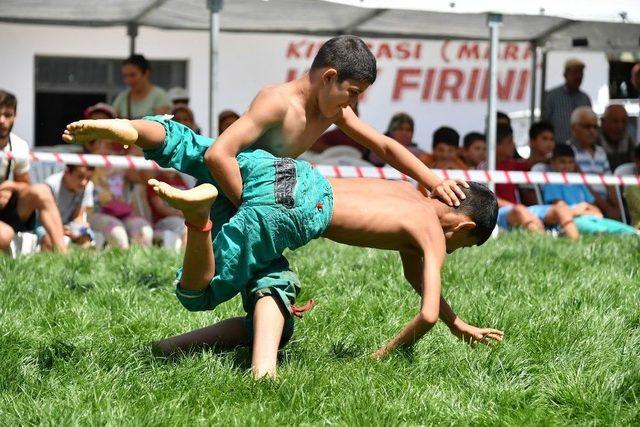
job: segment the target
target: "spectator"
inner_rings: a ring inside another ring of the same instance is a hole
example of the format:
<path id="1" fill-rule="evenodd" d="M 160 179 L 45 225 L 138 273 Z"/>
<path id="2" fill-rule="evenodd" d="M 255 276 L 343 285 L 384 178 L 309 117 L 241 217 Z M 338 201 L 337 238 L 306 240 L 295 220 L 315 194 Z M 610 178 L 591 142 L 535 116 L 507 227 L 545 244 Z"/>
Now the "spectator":
<path id="1" fill-rule="evenodd" d="M 147 184 L 146 191 L 147 198 L 151 212 L 154 235 L 154 240 L 158 241 L 162 240 L 162 234 L 166 231 L 173 232 L 185 245 L 186 241 L 186 228 L 183 215 L 181 211 L 172 207 L 158 196 L 158 194 L 154 191 L 152 186 Z M 179 173 L 171 171 L 163 171 L 157 174 L 157 179 L 181 190 L 185 190 L 189 188 Z"/>
<path id="2" fill-rule="evenodd" d="M 511 121 L 509 115 L 501 111 L 498 111 L 496 115 L 497 117 L 496 123 L 499 127 L 499 125 L 511 126 Z"/>
<path id="3" fill-rule="evenodd" d="M 91 178 L 94 168 L 90 166 L 67 165 L 64 171 L 49 176 L 45 181 L 53 193 L 64 227 L 64 234 L 69 237 L 72 242 L 85 247 L 91 243 L 92 235 L 87 218 L 88 210 L 93 210 L 93 185 Z M 42 227 L 38 227 L 37 233 L 42 240 L 43 247 L 50 248 L 52 244 L 50 237 Z"/>
<path id="4" fill-rule="evenodd" d="M 239 114 L 234 111 L 230 110 L 223 110 L 218 116 L 218 129 L 219 135 L 230 126 L 237 120 L 240 118 Z"/>
<path id="5" fill-rule="evenodd" d="M 425 154 L 419 158 L 427 165 L 432 168 L 445 169 L 467 169 L 465 163 L 458 158 L 459 142 L 460 138 L 458 132 L 451 128 L 447 127 L 439 127 L 433 134 L 432 139 L 433 155 Z"/>
<path id="6" fill-rule="evenodd" d="M 607 155 L 608 161 L 613 172 L 619 165 L 633 161 L 633 152 L 635 143 L 628 130 L 628 115 L 624 106 L 616 104 L 610 104 L 605 110 L 601 118 L 601 125 L 598 140 L 599 145 L 602 146 Z"/>
<path id="7" fill-rule="evenodd" d="M 92 178 L 94 186 L 94 202 L 96 209 L 88 218 L 92 230 L 103 234 L 108 244 L 112 246 L 125 249 L 129 247 L 131 241 L 146 246 L 152 245 L 153 232 L 150 222 L 135 213 L 134 205 L 136 177 L 118 170 L 103 168 L 95 168 Z M 92 154 L 112 154 L 110 149 L 112 142 L 107 140 L 98 140 L 86 145 Z"/>
<path id="8" fill-rule="evenodd" d="M 170 112 L 171 102 L 167 93 L 162 89 L 152 84 L 149 79 L 151 71 L 149 63 L 143 55 L 132 55 L 122 62 L 122 74 L 124 82 L 129 88 L 118 95 L 113 103 L 117 116 L 128 119 L 139 119 L 147 115 L 162 114 L 166 114 Z"/>
<path id="9" fill-rule="evenodd" d="M 632 67 L 630 79 L 632 84 L 640 95 L 640 63 L 637 63 Z M 640 146 L 640 113 L 636 120 L 636 141 Z M 640 98 L 639 96 L 638 101 L 640 105 Z"/>
<path id="10" fill-rule="evenodd" d="M 177 106 L 175 105 L 181 104 L 188 105 L 190 99 L 189 94 L 187 90 L 181 87 L 176 86 L 176 87 L 171 88 L 168 92 L 169 99 L 171 100 L 172 106 Z"/>
<path id="11" fill-rule="evenodd" d="M 501 125 L 497 127 L 496 140 L 496 169 L 508 171 L 526 171 L 529 169 L 527 161 L 514 158 L 515 146 L 513 138 L 513 129 L 509 126 Z M 516 204 L 520 203 L 520 197 L 517 185 L 513 184 L 495 184 L 495 190 L 496 196 L 509 202 L 509 203 Z"/>
<path id="12" fill-rule="evenodd" d="M 187 104 L 175 104 L 171 111 L 171 115 L 173 115 L 173 120 L 184 125 L 188 127 L 197 133 L 200 133 L 200 129 L 198 127 L 195 122 L 194 117 L 193 111 L 189 108 Z"/>
<path id="13" fill-rule="evenodd" d="M 529 139 L 530 153 L 528 161 L 529 167 L 539 163 L 548 163 L 553 153 L 555 145 L 553 126 L 548 122 L 541 121 L 532 124 L 529 130 Z"/>
<path id="14" fill-rule="evenodd" d="M 551 90 L 545 94 L 541 119 L 549 122 L 553 125 L 556 142 L 565 143 L 571 136 L 570 118 L 573 111 L 577 108 L 583 106 L 591 107 L 591 102 L 587 94 L 579 90 L 583 79 L 584 63 L 577 59 L 570 59 L 565 62 L 564 69 L 564 73 L 565 83 Z"/>
<path id="15" fill-rule="evenodd" d="M 85 119 L 113 119 L 117 117 L 116 111 L 111 105 L 101 102 L 96 104 L 85 109 L 84 114 Z"/>
<path id="16" fill-rule="evenodd" d="M 603 148 L 596 145 L 598 134 L 597 121 L 597 117 L 590 107 L 577 107 L 571 115 L 571 124 L 572 136 L 569 142 L 575 153 L 575 160 L 581 172 L 586 173 L 594 173 L 598 174 L 611 173 L 607 156 Z M 608 189 L 603 185 L 593 185 L 591 188 L 595 198 L 595 203 L 608 218 L 620 219 L 620 213 L 617 204 L 617 198 L 613 188 Z"/>
<path id="17" fill-rule="evenodd" d="M 626 200 L 631 219 L 631 224 L 640 230 L 640 186 L 634 185 L 630 186 L 627 186 L 623 193 Z M 635 164 L 635 174 L 640 176 L 640 145 L 637 145 L 634 152 Z"/>
<path id="18" fill-rule="evenodd" d="M 547 204 L 551 204 L 560 200 L 566 202 L 571 208 L 575 216 L 586 215 L 593 215 L 602 217 L 602 213 L 598 207 L 593 205 L 595 198 L 584 184 L 546 184 L 542 186 L 543 203 Z M 575 160 L 575 154 L 573 150 L 570 146 L 563 144 L 558 144 L 554 149 L 550 164 L 551 172 L 572 173 L 577 173 L 577 166 Z"/>
<path id="19" fill-rule="evenodd" d="M 44 184 L 31 184 L 29 173 L 30 164 L 29 159 L 29 147 L 26 142 L 11 132 L 15 121 L 17 110 L 17 100 L 13 94 L 0 89 L 0 149 L 4 152 L 11 152 L 20 157 L 14 160 L 4 156 L 0 157 L 0 251 L 7 251 L 16 233 L 35 230 L 36 221 L 36 210 L 39 214 L 39 219 L 48 233 L 51 237 L 52 245 L 56 250 L 65 253 L 67 250 L 64 238 L 62 222 L 52 194 L 48 187 Z"/>
<path id="20" fill-rule="evenodd" d="M 487 149 L 486 139 L 483 134 L 476 132 L 470 132 L 463 138 L 463 146 L 460 152 L 467 169 L 479 169 L 481 164 L 486 163 Z"/>
<path id="21" fill-rule="evenodd" d="M 419 158 L 427 153 L 421 150 L 415 142 L 413 142 L 414 128 L 414 121 L 412 117 L 406 113 L 401 112 L 395 114 L 391 119 L 385 134 L 398 142 Z M 385 162 L 376 154 L 372 152 L 368 152 L 365 159 L 377 166 L 384 166 Z"/>
<path id="22" fill-rule="evenodd" d="M 336 127 L 334 129 L 326 132 L 320 136 L 310 149 L 311 152 L 321 153 L 325 151 L 326 149 L 337 146 L 348 146 L 356 149 L 364 156 L 367 154 L 368 150 L 363 146 L 349 137 L 340 128 Z M 358 104 L 356 103 L 353 110 L 356 115 L 359 115 Z"/>

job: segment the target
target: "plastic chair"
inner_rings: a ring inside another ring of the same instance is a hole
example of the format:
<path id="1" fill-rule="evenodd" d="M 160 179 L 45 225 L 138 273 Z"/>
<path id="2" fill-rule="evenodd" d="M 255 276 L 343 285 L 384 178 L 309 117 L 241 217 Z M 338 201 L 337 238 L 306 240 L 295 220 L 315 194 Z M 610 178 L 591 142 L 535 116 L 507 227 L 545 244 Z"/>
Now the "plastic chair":
<path id="1" fill-rule="evenodd" d="M 334 158 L 347 158 L 362 159 L 362 153 L 358 149 L 345 145 L 331 147 L 322 152 L 321 155 L 322 160 Z"/>
<path id="2" fill-rule="evenodd" d="M 628 162 L 630 163 L 625 163 L 617 167 L 614 172 L 614 175 L 618 176 L 631 175 L 635 174 L 635 162 Z M 622 190 L 619 185 L 615 185 L 616 195 L 621 214 L 621 221 L 624 223 L 628 223 L 628 218 L 626 214 L 626 208 L 625 210 L 624 200 L 622 196 Z"/>

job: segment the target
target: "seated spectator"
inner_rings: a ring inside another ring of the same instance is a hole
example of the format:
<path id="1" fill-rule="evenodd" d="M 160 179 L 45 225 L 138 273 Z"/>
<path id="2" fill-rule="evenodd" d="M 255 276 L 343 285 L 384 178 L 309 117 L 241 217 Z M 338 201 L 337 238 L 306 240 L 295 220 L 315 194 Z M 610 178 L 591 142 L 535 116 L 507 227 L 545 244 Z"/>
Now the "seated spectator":
<path id="1" fill-rule="evenodd" d="M 439 127 L 433 134 L 432 138 L 433 155 L 423 154 L 420 158 L 425 164 L 431 168 L 444 169 L 467 169 L 465 163 L 458 158 L 459 142 L 460 137 L 457 131 L 449 127 Z"/>
<path id="2" fill-rule="evenodd" d="M 13 94 L 0 89 L 0 151 L 5 152 L 12 152 L 20 157 L 16 159 L 10 159 L 5 156 L 0 157 L 0 251 L 7 252 L 16 233 L 28 231 L 34 231 L 36 224 L 36 211 L 39 215 L 39 219 L 51 237 L 52 245 L 56 250 L 65 253 L 67 249 L 64 239 L 62 222 L 52 194 L 48 187 L 44 184 L 31 184 L 29 175 L 30 163 L 28 154 L 30 150 L 27 143 L 12 132 L 17 110 L 17 100 Z"/>
<path id="3" fill-rule="evenodd" d="M 612 171 L 622 164 L 633 161 L 633 154 L 635 143 L 629 132 L 628 125 L 628 115 L 624 106 L 616 104 L 610 104 L 605 110 L 601 118 L 601 125 L 597 143 L 605 150 Z"/>
<path id="4" fill-rule="evenodd" d="M 580 234 L 574 222 L 574 217 L 573 213 L 566 203 L 560 202 L 548 205 L 535 205 L 527 207 L 521 204 L 514 204 L 504 199 L 498 198 L 498 204 L 499 208 L 497 221 L 497 225 L 504 231 L 509 231 L 514 228 L 521 228 L 528 231 L 537 232 L 542 232 L 547 228 L 559 228 L 566 236 L 572 240 L 577 240 Z"/>
<path id="5" fill-rule="evenodd" d="M 162 235 L 165 231 L 169 231 L 175 234 L 177 238 L 181 239 L 183 246 L 186 242 L 186 228 L 183 215 L 181 211 L 172 207 L 158 196 L 151 186 L 147 184 L 146 191 L 147 198 L 151 212 L 154 232 L 154 240 L 158 241 L 162 240 Z M 167 183 L 172 186 L 181 190 L 185 190 L 189 188 L 179 173 L 171 171 L 162 171 L 157 174 L 156 179 Z"/>
<path id="6" fill-rule="evenodd" d="M 552 155 L 555 145 L 553 126 L 548 122 L 541 121 L 532 124 L 529 130 L 529 138 L 530 154 L 528 160 L 529 167 L 539 163 L 548 163 Z"/>
<path id="7" fill-rule="evenodd" d="M 218 114 L 218 133 L 221 134 L 230 126 L 237 120 L 240 118 L 240 115 L 234 111 L 230 110 L 224 110 Z"/>
<path id="8" fill-rule="evenodd" d="M 626 200 L 631 218 L 631 224 L 640 230 L 640 186 L 633 185 L 631 186 L 627 186 L 624 191 L 624 196 Z M 634 153 L 635 161 L 635 174 L 640 175 L 640 144 L 635 149 Z"/>
<path id="9" fill-rule="evenodd" d="M 426 153 L 413 141 L 414 129 L 414 121 L 412 117 L 406 113 L 396 113 L 391 119 L 385 134 L 398 142 L 410 151 L 414 155 L 419 158 Z M 377 166 L 384 166 L 385 162 L 373 152 L 369 152 L 365 157 L 366 160 Z"/>
<path id="10" fill-rule="evenodd" d="M 583 106 L 575 109 L 571 115 L 571 126 L 572 136 L 569 142 L 575 153 L 575 160 L 580 171 L 584 173 L 610 174 L 611 172 L 607 156 L 603 148 L 596 144 L 598 136 L 597 117 L 590 107 Z M 620 213 L 614 188 L 608 188 L 603 185 L 592 185 L 591 189 L 595 197 L 595 203 L 607 218 L 620 219 Z"/>
<path id="11" fill-rule="evenodd" d="M 64 233 L 73 243 L 85 247 L 89 246 L 92 240 L 92 233 L 87 218 L 88 210 L 93 210 L 93 185 L 91 178 L 94 167 L 78 165 L 67 165 L 64 171 L 49 176 L 45 182 L 52 191 L 64 225 Z M 44 248 L 52 248 L 51 238 L 42 227 L 38 227 L 36 234 L 40 237 Z"/>
<path id="12" fill-rule="evenodd" d="M 173 120 L 186 126 L 191 129 L 195 132 L 199 134 L 201 129 L 196 125 L 193 112 L 187 104 L 175 104 L 171 111 L 171 115 L 173 115 Z"/>
<path id="13" fill-rule="evenodd" d="M 190 99 L 189 94 L 187 90 L 179 86 L 175 86 L 168 90 L 168 95 L 173 107 L 179 104 L 183 104 L 188 106 Z"/>
<path id="14" fill-rule="evenodd" d="M 551 204 L 561 200 L 568 204 L 572 209 L 575 216 L 586 215 L 592 215 L 602 217 L 602 213 L 598 207 L 594 205 L 595 199 L 587 187 L 583 184 L 546 184 L 542 186 L 543 203 L 547 204 Z M 551 172 L 573 173 L 577 172 L 577 166 L 575 162 L 575 154 L 573 150 L 569 145 L 559 144 L 555 147 L 550 163 Z"/>
<path id="15" fill-rule="evenodd" d="M 117 117 L 116 111 L 111 105 L 101 102 L 84 109 L 84 115 L 85 119 L 113 119 Z"/>
<path id="16" fill-rule="evenodd" d="M 509 115 L 501 111 L 498 111 L 496 114 L 497 117 L 496 122 L 497 126 L 511 126 L 511 121 Z"/>
<path id="17" fill-rule="evenodd" d="M 130 241 L 145 246 L 150 246 L 152 242 L 153 232 L 151 225 L 146 219 L 136 213 L 133 203 L 135 186 L 137 182 L 136 177 L 119 170 L 103 168 L 95 168 L 92 179 L 95 188 L 94 195 L 95 211 L 89 215 L 88 220 L 92 230 L 103 234 L 108 244 L 114 247 L 126 249 L 130 246 Z M 106 140 L 98 140 L 86 145 L 90 153 L 107 155 L 111 153 L 110 147 L 113 142 Z"/>
<path id="18" fill-rule="evenodd" d="M 463 138 L 463 146 L 460 151 L 462 159 L 468 169 L 480 169 L 480 165 L 486 162 L 487 150 L 486 138 L 483 134 L 476 132 L 470 132 Z"/>
<path id="19" fill-rule="evenodd" d="M 335 126 L 335 129 L 330 130 L 322 134 L 309 150 L 316 153 L 323 153 L 326 149 L 337 146 L 348 146 L 356 149 L 364 156 L 368 153 L 368 149 L 352 139 L 348 136 L 339 128 Z M 353 109 L 355 115 L 359 115 L 357 102 Z"/>
<path id="20" fill-rule="evenodd" d="M 508 171 L 529 171 L 528 161 L 514 158 L 515 148 L 515 144 L 513 138 L 513 131 L 510 126 L 498 125 L 496 135 L 496 169 Z M 495 190 L 496 196 L 509 202 L 509 203 L 516 204 L 520 203 L 520 196 L 517 184 L 495 184 Z"/>

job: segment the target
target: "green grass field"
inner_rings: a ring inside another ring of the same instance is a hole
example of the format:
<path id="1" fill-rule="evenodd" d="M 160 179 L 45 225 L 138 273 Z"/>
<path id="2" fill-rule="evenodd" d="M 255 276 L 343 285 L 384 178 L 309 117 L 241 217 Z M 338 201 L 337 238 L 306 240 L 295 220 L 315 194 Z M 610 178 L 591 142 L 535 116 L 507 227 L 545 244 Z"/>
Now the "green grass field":
<path id="1" fill-rule="evenodd" d="M 398 257 L 393 253 L 347 247 L 320 240 L 288 256 L 304 285 L 300 301 L 314 297 L 318 306 L 297 323 L 294 339 L 282 352 L 278 381 L 253 381 L 248 373 L 250 354 L 246 348 L 224 353 L 206 351 L 169 361 L 155 358 L 146 346 L 150 341 L 201 326 L 242 312 L 238 298 L 211 312 L 193 314 L 183 309 L 173 295 L 172 277 L 181 257 L 158 250 L 107 251 L 103 253 L 75 252 L 71 256 L 41 255 L 13 260 L 0 256 L 0 424 L 141 424 L 146 425 L 229 424 L 297 425 L 301 424 L 378 425 L 415 424 L 640 424 L 640 243 L 638 239 L 588 238 L 578 243 L 513 233 L 476 248 L 462 250 L 449 257 L 443 273 L 443 293 L 463 320 L 477 325 L 496 327 L 505 331 L 505 342 L 494 348 L 471 348 L 456 340 L 441 323 L 414 347 L 378 363 L 367 356 L 400 329 L 418 311 L 419 298 L 403 280 Z"/>

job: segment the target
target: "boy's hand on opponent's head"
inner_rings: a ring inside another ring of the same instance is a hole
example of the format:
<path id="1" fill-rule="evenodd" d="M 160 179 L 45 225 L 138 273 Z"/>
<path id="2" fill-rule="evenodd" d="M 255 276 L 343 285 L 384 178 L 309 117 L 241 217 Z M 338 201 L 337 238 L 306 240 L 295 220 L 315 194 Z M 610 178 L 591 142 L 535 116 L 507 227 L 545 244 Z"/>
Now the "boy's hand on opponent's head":
<path id="1" fill-rule="evenodd" d="M 460 206 L 460 200 L 464 200 L 466 197 L 459 185 L 469 188 L 468 182 L 460 179 L 456 180 L 447 179 L 442 181 L 430 191 L 430 197 L 438 199 L 450 206 Z"/>
<path id="2" fill-rule="evenodd" d="M 474 346 L 479 343 L 490 346 L 502 341 L 504 334 L 502 331 L 491 328 L 479 328 L 459 321 L 455 326 L 451 328 L 451 332 L 457 337 L 461 339 L 471 346 Z"/>

